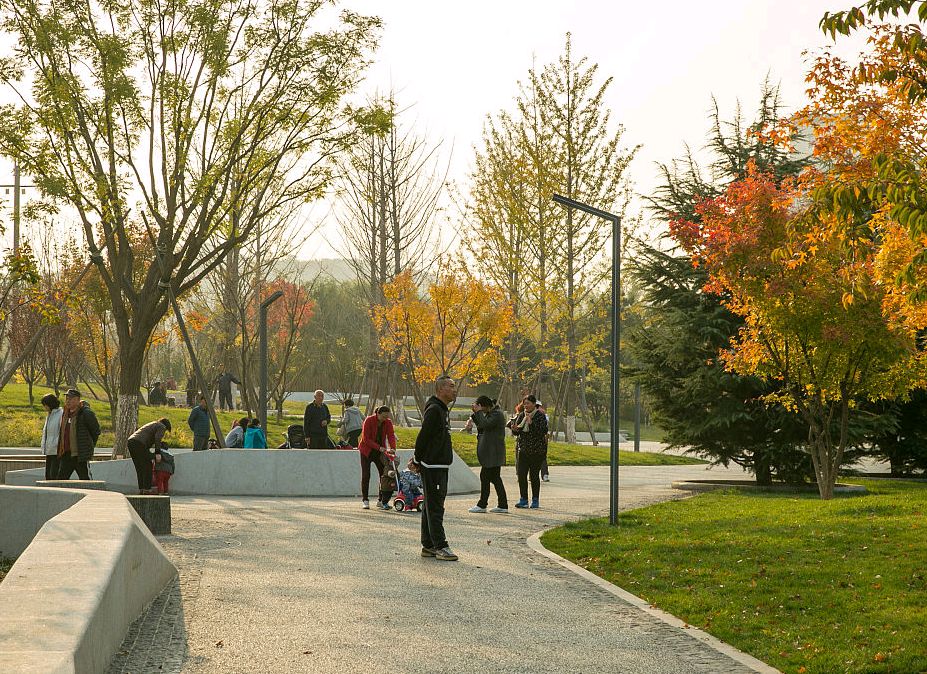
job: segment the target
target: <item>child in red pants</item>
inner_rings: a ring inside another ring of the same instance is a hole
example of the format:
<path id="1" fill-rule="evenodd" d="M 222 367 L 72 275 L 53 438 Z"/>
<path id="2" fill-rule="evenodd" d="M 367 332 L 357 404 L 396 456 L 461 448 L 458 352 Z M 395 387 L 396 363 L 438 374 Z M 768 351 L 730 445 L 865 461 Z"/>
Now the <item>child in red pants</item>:
<path id="1" fill-rule="evenodd" d="M 161 453 L 162 461 L 153 463 L 153 480 L 154 492 L 160 494 L 169 494 L 169 480 L 174 471 L 174 457 L 162 447 Z"/>

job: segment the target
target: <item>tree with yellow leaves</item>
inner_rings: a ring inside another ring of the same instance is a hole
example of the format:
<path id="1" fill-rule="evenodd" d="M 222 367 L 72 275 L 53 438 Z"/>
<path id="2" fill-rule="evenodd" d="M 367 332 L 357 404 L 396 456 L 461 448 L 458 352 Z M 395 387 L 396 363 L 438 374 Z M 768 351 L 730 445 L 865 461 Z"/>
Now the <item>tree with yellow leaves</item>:
<path id="1" fill-rule="evenodd" d="M 423 409 L 425 401 L 424 384 L 443 373 L 449 374 L 460 382 L 480 383 L 488 380 L 498 369 L 505 340 L 511 329 L 512 313 L 502 290 L 473 276 L 459 264 L 445 265 L 423 293 L 416 285 L 410 272 L 406 271 L 384 286 L 385 303 L 374 309 L 373 319 L 381 338 L 381 348 L 388 353 L 397 353 L 399 362 L 404 368 L 404 377 L 412 386 L 419 409 Z"/>

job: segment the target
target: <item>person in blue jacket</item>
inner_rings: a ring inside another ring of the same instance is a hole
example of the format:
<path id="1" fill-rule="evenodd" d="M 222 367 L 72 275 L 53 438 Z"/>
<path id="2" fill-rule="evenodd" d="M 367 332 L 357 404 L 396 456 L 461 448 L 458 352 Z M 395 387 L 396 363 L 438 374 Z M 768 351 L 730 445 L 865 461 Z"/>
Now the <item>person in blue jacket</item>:
<path id="1" fill-rule="evenodd" d="M 210 436 L 210 421 L 207 409 L 207 400 L 205 396 L 200 396 L 198 405 L 192 408 L 191 412 L 188 419 L 188 424 L 193 433 L 193 451 L 207 450 Z"/>
<path id="2" fill-rule="evenodd" d="M 245 432 L 244 439 L 244 448 L 261 449 L 267 449 L 266 436 L 260 426 L 260 420 L 257 418 L 253 418 Z"/>

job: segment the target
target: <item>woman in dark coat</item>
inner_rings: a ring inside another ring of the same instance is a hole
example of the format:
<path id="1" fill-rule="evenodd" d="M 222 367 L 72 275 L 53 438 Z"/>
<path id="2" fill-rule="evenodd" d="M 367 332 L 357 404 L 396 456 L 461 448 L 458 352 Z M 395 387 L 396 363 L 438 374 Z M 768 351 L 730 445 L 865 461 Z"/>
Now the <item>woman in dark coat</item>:
<path id="1" fill-rule="evenodd" d="M 514 507 L 519 508 L 539 508 L 540 472 L 547 457 L 547 445 L 548 421 L 546 415 L 538 408 L 535 396 L 529 394 L 523 401 L 523 408 L 509 424 L 516 438 L 518 459 L 516 467 L 521 497 Z M 528 489 L 529 475 L 531 487 L 532 498 L 529 506 L 528 499 Z"/>
<path id="2" fill-rule="evenodd" d="M 477 445 L 477 457 L 481 467 L 480 477 L 481 491 L 478 504 L 468 510 L 472 513 L 486 513 L 491 485 L 495 487 L 498 505 L 488 511 L 495 513 L 508 513 L 507 495 L 501 476 L 501 468 L 506 462 L 505 433 L 506 422 L 505 415 L 496 402 L 485 395 L 480 395 L 472 406 L 471 420 L 478 430 Z"/>

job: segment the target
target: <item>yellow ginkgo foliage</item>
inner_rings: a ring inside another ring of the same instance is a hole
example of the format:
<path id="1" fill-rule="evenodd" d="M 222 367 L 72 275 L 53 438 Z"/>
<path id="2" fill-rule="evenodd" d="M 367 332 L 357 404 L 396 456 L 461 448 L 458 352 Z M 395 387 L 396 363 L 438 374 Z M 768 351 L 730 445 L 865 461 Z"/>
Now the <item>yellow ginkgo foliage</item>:
<path id="1" fill-rule="evenodd" d="M 408 271 L 402 273 L 384 287 L 385 302 L 373 311 L 373 321 L 380 335 L 380 346 L 384 353 L 393 354 L 405 368 L 404 377 L 421 390 L 422 384 L 444 373 L 473 384 L 486 381 L 498 370 L 501 346 L 511 330 L 512 312 L 501 289 L 474 277 L 460 264 L 448 265 L 422 292 Z"/>

